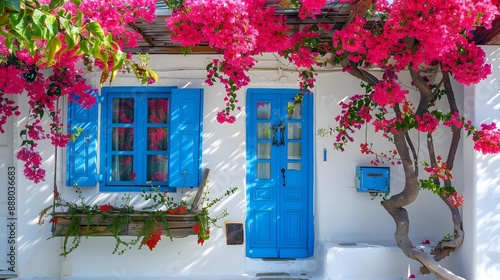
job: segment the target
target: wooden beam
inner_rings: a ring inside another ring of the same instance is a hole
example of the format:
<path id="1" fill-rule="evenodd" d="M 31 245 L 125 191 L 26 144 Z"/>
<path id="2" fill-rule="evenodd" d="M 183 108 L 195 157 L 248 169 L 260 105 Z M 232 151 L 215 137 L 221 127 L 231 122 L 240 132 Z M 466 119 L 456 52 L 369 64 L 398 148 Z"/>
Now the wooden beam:
<path id="1" fill-rule="evenodd" d="M 145 42 L 151 47 L 154 47 L 154 45 L 151 40 L 147 37 L 145 33 L 135 25 L 133 23 L 129 23 L 128 25 L 133 28 L 136 32 L 140 34 Z"/>
<path id="2" fill-rule="evenodd" d="M 159 54 L 184 54 L 182 47 L 178 46 L 172 46 L 156 47 L 139 47 L 127 49 L 123 50 L 126 52 L 133 53 L 138 53 Z M 216 54 L 218 53 L 216 49 L 211 47 L 205 46 L 196 46 L 191 49 L 190 54 Z"/>

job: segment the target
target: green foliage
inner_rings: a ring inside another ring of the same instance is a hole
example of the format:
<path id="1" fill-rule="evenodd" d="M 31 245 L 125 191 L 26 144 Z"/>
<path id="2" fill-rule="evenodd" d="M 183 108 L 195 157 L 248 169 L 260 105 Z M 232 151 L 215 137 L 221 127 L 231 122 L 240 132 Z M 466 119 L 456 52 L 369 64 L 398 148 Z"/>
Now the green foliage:
<path id="1" fill-rule="evenodd" d="M 451 242 L 453 239 L 454 238 L 452 234 L 448 233 L 441 239 L 441 242 Z"/>
<path id="2" fill-rule="evenodd" d="M 84 129 L 80 127 L 76 127 L 76 126 L 72 128 L 76 130 L 76 132 L 71 131 L 70 138 L 71 141 L 74 142 L 76 141 L 83 131 Z"/>
<path id="3" fill-rule="evenodd" d="M 61 256 L 66 256 L 75 250 L 80 244 L 82 237 L 88 238 L 93 236 L 112 235 L 115 240 L 115 246 L 112 253 L 120 255 L 139 244 L 138 249 L 142 248 L 154 231 L 159 229 L 164 230 L 169 239 L 174 240 L 165 213 L 172 213 L 167 210 L 176 209 L 180 206 L 189 207 L 189 202 L 184 201 L 176 202 L 164 192 L 150 183 L 150 190 L 144 190 L 140 195 L 144 200 L 153 203 L 140 211 L 129 205 L 130 197 L 125 195 L 120 206 L 118 202 L 114 204 L 94 205 L 86 203 L 80 188 L 75 183 L 74 187 L 79 199 L 76 203 L 63 200 L 56 191 L 54 195 L 54 204 L 43 209 L 39 215 L 39 222 L 41 226 L 46 218 L 51 217 L 50 222 L 55 224 L 62 223 L 66 224 L 53 233 L 53 237 L 59 236 L 63 237 L 63 244 Z M 217 226 L 217 221 L 229 215 L 226 210 L 214 218 L 210 216 L 209 209 L 225 197 L 234 194 L 238 188 L 233 188 L 228 190 L 222 195 L 207 202 L 208 191 L 204 193 L 202 210 L 192 217 L 203 231 L 198 234 L 199 240 L 207 240 L 210 236 L 209 230 L 210 226 Z M 142 225 L 136 237 L 129 241 L 122 239 L 122 235 L 127 235 L 126 231 L 131 223 Z M 173 213 L 182 214 L 187 212 L 177 212 Z M 160 223 L 164 228 L 159 228 Z M 62 210 L 57 212 L 58 207 Z"/>
<path id="4" fill-rule="evenodd" d="M 424 180 L 422 179 L 419 180 L 420 188 L 423 189 L 431 191 L 435 194 L 442 195 L 455 193 L 457 191 L 452 187 L 444 187 L 440 185 L 434 183 L 434 181 L 432 177 L 429 178 Z"/>
<path id="5" fill-rule="evenodd" d="M 66 232 L 64 237 L 63 244 L 63 251 L 60 256 L 66 256 L 78 247 L 80 243 L 81 239 L 80 231 L 81 225 L 81 217 L 77 216 L 72 216 L 69 223 L 68 224 Z M 70 236 L 74 236 L 73 240 L 70 246 L 68 246 L 68 241 L 70 237 Z"/>
<path id="6" fill-rule="evenodd" d="M 39 60 L 39 64 L 46 63 L 47 68 L 52 67 L 59 59 L 64 52 L 73 51 L 76 56 L 86 54 L 102 61 L 103 69 L 100 80 L 100 85 L 107 81 L 111 84 L 117 73 L 124 65 L 128 66 L 143 83 L 151 83 L 158 80 L 157 74 L 143 64 L 149 57 L 139 57 L 141 62 L 137 63 L 127 59 L 126 55 L 111 35 L 107 35 L 99 23 L 85 19 L 79 9 L 76 15 L 64 9 L 63 5 L 68 1 L 60 0 L 53 0 L 48 4 L 42 4 L 37 0 L 26 1 L 14 0 L 0 1 L 0 36 L 5 37 L 5 44 L 11 53 L 24 48 L 32 55 L 39 53 L 43 58 Z M 64 34 L 63 39 L 67 46 L 62 50 L 63 43 L 58 34 Z M 78 7 L 81 0 L 71 0 Z M 48 44 L 36 44 L 37 41 L 46 41 Z M 107 69 L 112 61 L 113 69 Z"/>
<path id="7" fill-rule="evenodd" d="M 184 0 L 166 0 L 165 2 L 170 10 L 179 9 L 182 7 Z"/>

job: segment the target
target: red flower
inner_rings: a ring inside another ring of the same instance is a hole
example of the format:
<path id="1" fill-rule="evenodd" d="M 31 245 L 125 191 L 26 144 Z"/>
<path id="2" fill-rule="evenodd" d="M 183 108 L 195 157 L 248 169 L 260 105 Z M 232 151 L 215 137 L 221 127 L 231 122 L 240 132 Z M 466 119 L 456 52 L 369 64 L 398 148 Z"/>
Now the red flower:
<path id="1" fill-rule="evenodd" d="M 167 212 L 169 214 L 186 214 L 188 213 L 187 208 L 186 206 L 182 205 L 180 205 L 173 209 L 168 209 Z"/>
<path id="2" fill-rule="evenodd" d="M 52 217 L 50 221 L 48 222 L 51 223 L 57 224 L 57 222 L 58 218 L 56 217 Z"/>
<path id="3" fill-rule="evenodd" d="M 198 244 L 203 245 L 204 243 L 204 239 L 200 237 L 198 240 Z"/>
<path id="4" fill-rule="evenodd" d="M 177 214 L 186 214 L 188 213 L 187 208 L 186 206 L 182 205 L 181 205 L 176 208 L 177 210 Z"/>
<path id="5" fill-rule="evenodd" d="M 130 180 L 135 180 L 137 176 L 135 172 L 132 172 L 129 177 L 130 177 Z"/>
<path id="6" fill-rule="evenodd" d="M 144 244 L 148 246 L 151 251 L 155 248 L 157 244 L 161 239 L 162 232 L 159 229 L 155 229 L 146 240 L 146 237 L 143 239 L 142 244 Z"/>
<path id="7" fill-rule="evenodd" d="M 55 199 L 59 198 L 60 195 L 58 191 L 56 190 L 53 191 L 54 196 L 54 200 Z"/>
<path id="8" fill-rule="evenodd" d="M 200 233 L 200 227 L 201 227 L 200 223 L 196 223 L 192 228 L 195 233 L 198 234 Z"/>
<path id="9" fill-rule="evenodd" d="M 113 206 L 108 203 L 109 204 L 104 204 L 99 206 L 100 211 L 103 212 L 103 213 L 113 209 Z"/>

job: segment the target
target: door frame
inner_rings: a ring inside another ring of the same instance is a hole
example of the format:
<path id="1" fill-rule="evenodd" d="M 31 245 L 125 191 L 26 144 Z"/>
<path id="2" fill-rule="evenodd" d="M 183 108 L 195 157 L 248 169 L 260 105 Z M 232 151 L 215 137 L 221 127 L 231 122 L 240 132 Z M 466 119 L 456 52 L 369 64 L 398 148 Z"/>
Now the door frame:
<path id="1" fill-rule="evenodd" d="M 278 252 L 278 258 L 305 258 L 313 256 L 314 252 L 314 244 L 315 240 L 314 225 L 314 171 L 315 167 L 314 160 L 314 151 L 315 147 L 314 138 L 314 120 L 313 116 L 314 100 L 312 94 L 308 93 L 304 94 L 304 102 L 302 105 L 303 115 L 303 119 L 308 122 L 305 130 L 302 135 L 308 143 L 306 152 L 303 152 L 305 164 L 307 164 L 307 189 L 308 193 L 307 204 L 307 215 L 308 219 L 307 232 L 307 256 L 293 257 L 288 256 L 284 257 Z M 251 88 L 247 90 L 246 97 L 246 149 L 257 149 L 256 145 L 252 141 L 256 136 L 249 133 L 252 122 L 256 112 L 254 108 L 251 108 L 252 104 L 252 98 L 256 95 L 261 95 L 264 100 L 267 94 L 277 96 L 284 94 L 297 93 L 301 91 L 297 88 Z M 246 205 L 245 233 L 246 237 L 246 257 L 265 258 L 266 256 L 259 257 L 249 256 L 249 240 L 252 229 L 249 226 L 250 222 L 249 211 L 251 206 L 249 191 L 249 178 L 253 159 L 250 153 L 246 152 L 246 159 Z M 277 245 L 279 248 L 279 240 L 277 239 Z M 275 227 L 278 228 L 278 222 Z"/>

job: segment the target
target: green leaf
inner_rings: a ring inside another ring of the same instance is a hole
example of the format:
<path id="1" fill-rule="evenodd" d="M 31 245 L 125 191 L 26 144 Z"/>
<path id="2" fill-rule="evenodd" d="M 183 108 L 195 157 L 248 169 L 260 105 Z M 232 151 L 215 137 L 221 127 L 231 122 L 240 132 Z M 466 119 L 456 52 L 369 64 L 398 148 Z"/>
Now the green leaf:
<path id="1" fill-rule="evenodd" d="M 80 48 L 83 52 L 87 54 L 91 54 L 92 53 L 91 50 L 93 49 L 93 45 L 89 40 L 85 39 L 83 39 L 80 43 Z"/>
<path id="2" fill-rule="evenodd" d="M 113 57 L 114 61 L 114 66 L 111 74 L 109 83 L 111 84 L 114 79 L 116 76 L 119 70 L 122 66 L 126 58 L 126 54 L 120 50 L 116 53 L 115 53 Z"/>
<path id="3" fill-rule="evenodd" d="M 44 24 L 44 28 L 47 35 L 47 39 L 49 40 L 51 39 L 59 33 L 59 28 L 58 24 L 57 17 L 51 14 L 48 14 L 45 19 Z"/>
<path id="4" fill-rule="evenodd" d="M 76 23 L 75 25 L 79 27 L 81 27 L 82 17 L 83 19 L 83 13 L 79 10 L 77 10 L 77 16 L 75 17 L 73 22 L 77 22 Z"/>
<path id="5" fill-rule="evenodd" d="M 34 40 L 49 40 L 54 36 L 50 36 L 48 28 L 45 28 L 45 22 L 47 18 L 47 14 L 44 13 L 39 10 L 34 10 L 32 18 L 32 30 L 33 30 L 31 39 Z"/>
<path id="6" fill-rule="evenodd" d="M 2 2 L 4 2 L 5 8 L 6 8 L 13 11 L 20 12 L 20 8 L 21 0 L 6 0 Z"/>
<path id="7" fill-rule="evenodd" d="M 104 32 L 99 24 L 100 23 L 95 22 L 91 22 L 86 25 L 88 27 L 92 34 L 93 34 L 98 37 L 101 41 L 103 41 L 105 40 L 105 36 Z"/>
<path id="8" fill-rule="evenodd" d="M 21 39 L 26 41 L 27 40 L 31 39 L 31 38 L 27 36 L 31 34 L 29 26 L 29 22 L 32 21 L 30 17 L 26 15 L 25 10 L 23 10 L 19 13 L 9 13 L 9 18 L 12 29 Z"/>
<path id="9" fill-rule="evenodd" d="M 48 48 L 49 53 L 47 57 L 47 63 L 46 63 L 48 67 L 52 66 L 54 62 L 54 58 L 56 53 L 61 49 L 62 45 L 62 43 L 58 37 L 55 37 L 50 40 L 46 48 L 47 50 Z"/>
<path id="10" fill-rule="evenodd" d="M 81 0 L 71 0 L 71 2 L 72 2 L 77 6 L 79 6 L 81 4 Z"/>
<path id="11" fill-rule="evenodd" d="M 8 32 L 7 36 L 3 36 L 5 37 L 5 44 L 9 51 L 10 52 L 12 53 L 13 51 L 14 44 L 16 37 L 13 35 L 9 33 Z"/>
<path id="12" fill-rule="evenodd" d="M 79 27 L 77 27 L 73 26 L 66 30 L 65 42 L 66 42 L 68 46 L 66 47 L 71 50 L 72 49 L 78 44 L 78 42 L 81 30 Z"/>
<path id="13" fill-rule="evenodd" d="M 0 14 L 2 14 L 3 16 L 5 9 L 5 1 L 0 1 Z"/>
<path id="14" fill-rule="evenodd" d="M 37 48 L 37 46 L 33 40 L 28 40 L 30 41 L 26 41 L 24 45 L 32 57 L 33 55 L 34 57 L 35 52 Z"/>
<path id="15" fill-rule="evenodd" d="M 63 5 L 64 4 L 64 0 L 51 0 L 50 5 L 49 3 L 49 7 L 50 11 L 51 11 Z"/>
<path id="16" fill-rule="evenodd" d="M 93 41 L 96 41 L 94 44 L 91 53 L 94 57 L 94 58 L 98 59 L 103 60 L 102 58 L 100 45 L 97 41 L 98 40 L 94 38 Z M 104 66 L 107 67 L 107 61 L 106 61 Z"/>

